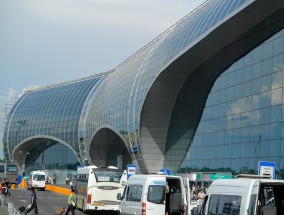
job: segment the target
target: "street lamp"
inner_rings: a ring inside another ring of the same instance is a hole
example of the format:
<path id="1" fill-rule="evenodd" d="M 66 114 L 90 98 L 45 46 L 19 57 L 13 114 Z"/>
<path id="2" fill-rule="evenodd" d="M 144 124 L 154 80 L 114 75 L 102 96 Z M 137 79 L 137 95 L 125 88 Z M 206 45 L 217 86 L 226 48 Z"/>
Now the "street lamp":
<path id="1" fill-rule="evenodd" d="M 23 174 L 24 177 L 25 175 L 25 164 L 26 156 L 30 154 L 28 151 L 25 155 L 24 155 L 22 151 L 19 151 L 20 154 L 22 154 L 23 160 L 22 168 Z"/>
<path id="2" fill-rule="evenodd" d="M 16 137 L 17 139 L 16 140 L 18 145 L 19 138 L 21 127 L 26 125 L 27 124 L 26 121 L 28 120 L 20 120 L 22 121 L 17 121 L 19 125 L 18 130 L 16 132 Z"/>

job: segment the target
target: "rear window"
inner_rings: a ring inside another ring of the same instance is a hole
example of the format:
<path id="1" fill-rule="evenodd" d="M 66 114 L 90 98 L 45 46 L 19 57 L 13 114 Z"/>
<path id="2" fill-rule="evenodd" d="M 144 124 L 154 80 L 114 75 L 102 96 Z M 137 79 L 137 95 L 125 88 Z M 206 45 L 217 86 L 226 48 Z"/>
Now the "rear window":
<path id="1" fill-rule="evenodd" d="M 165 202 L 165 192 L 166 194 L 165 186 L 151 185 L 150 185 L 148 189 L 147 201 L 152 203 L 159 204 L 164 204 Z"/>
<path id="2" fill-rule="evenodd" d="M 96 179 L 97 182 L 114 182 L 119 183 L 123 173 L 123 170 L 119 169 L 93 169 Z"/>
<path id="3" fill-rule="evenodd" d="M 5 172 L 5 165 L 0 165 L 0 172 Z"/>
<path id="4" fill-rule="evenodd" d="M 212 194 L 210 197 L 208 209 L 208 215 L 224 215 L 222 214 L 231 215 L 238 215 L 240 214 L 240 210 L 242 197 L 238 195 L 228 195 Z"/>
<path id="5" fill-rule="evenodd" d="M 8 172 L 17 172 L 17 166 L 12 164 L 7 164 L 6 168 Z"/>

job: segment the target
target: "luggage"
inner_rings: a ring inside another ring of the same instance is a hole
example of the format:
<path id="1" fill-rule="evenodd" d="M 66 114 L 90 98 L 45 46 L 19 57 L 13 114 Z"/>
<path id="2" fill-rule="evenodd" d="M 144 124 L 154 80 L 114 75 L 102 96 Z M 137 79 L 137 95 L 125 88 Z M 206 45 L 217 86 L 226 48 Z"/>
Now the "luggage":
<path id="1" fill-rule="evenodd" d="M 8 192 L 8 191 L 7 187 L 3 186 L 1 188 L 1 193 L 6 196 L 7 196 Z"/>
<path id="2" fill-rule="evenodd" d="M 63 215 L 65 212 L 65 208 L 63 207 L 58 207 L 56 210 L 56 211 L 55 215 Z"/>
<path id="3" fill-rule="evenodd" d="M 33 206 L 31 204 L 29 205 L 24 209 L 23 214 L 27 214 L 27 210 L 31 208 Z"/>

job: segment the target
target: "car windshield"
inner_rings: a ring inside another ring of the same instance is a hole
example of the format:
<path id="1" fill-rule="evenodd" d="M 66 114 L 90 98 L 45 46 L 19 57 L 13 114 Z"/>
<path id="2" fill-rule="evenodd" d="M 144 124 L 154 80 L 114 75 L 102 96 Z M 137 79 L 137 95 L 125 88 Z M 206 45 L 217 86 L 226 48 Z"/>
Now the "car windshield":
<path id="1" fill-rule="evenodd" d="M 45 179 L 45 175 L 36 174 L 33 176 L 33 180 L 38 181 L 44 181 Z"/>

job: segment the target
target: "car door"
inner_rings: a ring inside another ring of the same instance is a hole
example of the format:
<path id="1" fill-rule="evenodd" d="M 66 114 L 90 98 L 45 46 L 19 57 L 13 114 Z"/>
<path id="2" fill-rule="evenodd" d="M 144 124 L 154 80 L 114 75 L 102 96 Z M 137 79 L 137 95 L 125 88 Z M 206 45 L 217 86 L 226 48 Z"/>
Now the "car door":
<path id="1" fill-rule="evenodd" d="M 146 210 L 147 211 L 146 214 L 148 215 L 152 215 L 165 214 L 166 194 L 166 179 L 164 178 L 162 178 L 158 180 L 160 181 L 151 181 L 148 187 L 147 194 L 147 200 L 145 204 Z"/>
<path id="2" fill-rule="evenodd" d="M 121 215 L 131 215 L 133 214 L 138 215 L 142 214 L 142 195 L 143 185 L 138 185 L 132 184 L 134 185 L 127 185 L 127 186 L 121 200 L 120 207 Z"/>
<path id="3" fill-rule="evenodd" d="M 252 186 L 248 191 L 246 201 L 250 204 L 243 204 L 245 207 L 243 207 L 241 212 L 245 212 L 248 211 L 248 215 L 257 215 L 258 213 L 258 205 L 261 203 L 257 200 L 259 200 L 259 196 L 260 182 L 259 180 L 255 180 L 252 185 Z M 245 208 L 246 206 L 247 205 L 248 208 Z"/>

